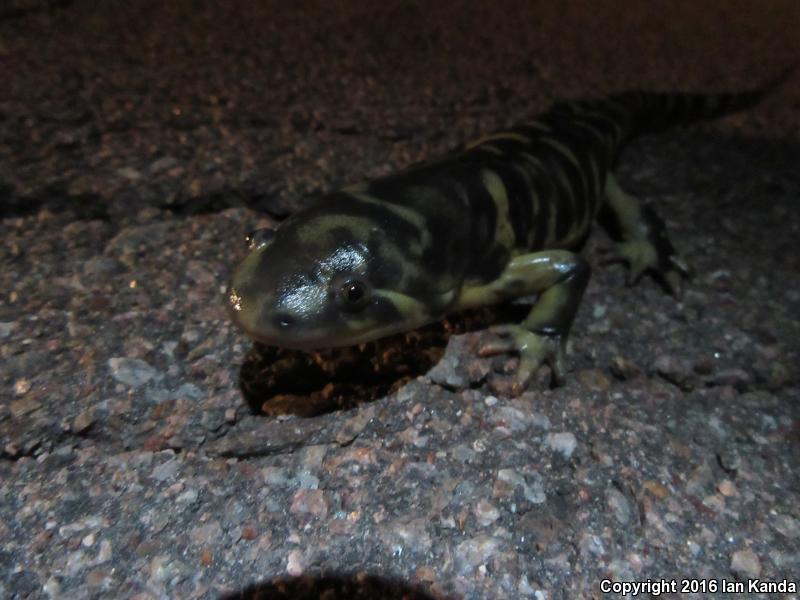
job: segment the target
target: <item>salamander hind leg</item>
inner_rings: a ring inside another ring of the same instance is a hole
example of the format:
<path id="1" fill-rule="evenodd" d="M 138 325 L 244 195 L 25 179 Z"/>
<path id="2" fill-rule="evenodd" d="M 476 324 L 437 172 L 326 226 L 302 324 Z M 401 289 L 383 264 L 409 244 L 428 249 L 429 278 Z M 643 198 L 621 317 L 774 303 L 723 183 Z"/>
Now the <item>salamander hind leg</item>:
<path id="1" fill-rule="evenodd" d="M 525 320 L 519 324 L 502 325 L 491 328 L 496 337 L 482 346 L 480 353 L 485 356 L 506 353 L 518 353 L 520 360 L 514 388 L 515 393 L 524 390 L 540 366 L 547 363 L 551 368 L 554 381 L 559 383 L 565 371 L 565 349 L 568 334 L 576 314 L 590 275 L 590 268 L 587 262 L 577 254 L 564 250 L 551 250 L 522 255 L 513 259 L 497 279 L 485 285 L 464 287 L 458 301 L 458 309 L 491 304 L 538 293 L 539 297 Z"/>
<path id="2" fill-rule="evenodd" d="M 629 270 L 628 284 L 633 283 L 639 280 L 643 273 L 651 271 L 661 280 L 675 297 L 680 297 L 682 290 L 682 280 L 690 275 L 689 268 L 676 252 L 668 237 L 663 221 L 650 207 L 641 205 L 638 200 L 622 190 L 613 175 L 609 174 L 606 180 L 605 192 L 607 201 L 605 217 L 610 217 L 609 228 L 613 237 L 618 240 L 615 246 L 615 255 L 610 261 L 621 261 L 627 263 Z"/>

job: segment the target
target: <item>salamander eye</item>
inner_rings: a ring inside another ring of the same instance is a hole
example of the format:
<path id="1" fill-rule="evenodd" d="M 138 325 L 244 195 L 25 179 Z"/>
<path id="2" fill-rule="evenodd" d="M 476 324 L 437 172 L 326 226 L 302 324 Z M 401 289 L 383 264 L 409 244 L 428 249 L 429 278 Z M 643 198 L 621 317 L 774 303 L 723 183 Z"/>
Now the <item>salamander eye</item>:
<path id="1" fill-rule="evenodd" d="M 337 276 L 332 283 L 332 291 L 335 296 L 336 301 L 340 308 L 350 311 L 356 311 L 362 309 L 369 303 L 371 296 L 371 289 L 367 281 L 357 276 L 349 274 L 344 276 Z"/>
<path id="2" fill-rule="evenodd" d="M 254 230 L 247 234 L 245 241 L 248 249 L 253 250 L 264 246 L 271 242 L 275 234 L 275 230 L 270 228 L 262 228 L 260 229 Z"/>

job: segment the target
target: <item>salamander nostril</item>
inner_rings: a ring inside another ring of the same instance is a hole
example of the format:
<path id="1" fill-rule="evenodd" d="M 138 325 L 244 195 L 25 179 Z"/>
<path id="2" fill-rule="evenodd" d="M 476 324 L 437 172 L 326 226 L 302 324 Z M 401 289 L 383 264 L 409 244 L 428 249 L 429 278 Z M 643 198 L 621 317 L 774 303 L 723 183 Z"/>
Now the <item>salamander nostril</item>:
<path id="1" fill-rule="evenodd" d="M 284 329 L 292 327 L 296 322 L 296 318 L 287 312 L 281 312 L 274 315 L 274 322 L 276 326 L 280 329 Z"/>

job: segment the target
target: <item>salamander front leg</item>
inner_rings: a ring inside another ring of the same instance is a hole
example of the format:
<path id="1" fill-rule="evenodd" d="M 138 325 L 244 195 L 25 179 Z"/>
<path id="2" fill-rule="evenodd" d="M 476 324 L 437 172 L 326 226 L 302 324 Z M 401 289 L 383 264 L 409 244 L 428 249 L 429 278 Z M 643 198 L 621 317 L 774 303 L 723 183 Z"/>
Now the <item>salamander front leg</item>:
<path id="1" fill-rule="evenodd" d="M 627 263 L 629 270 L 628 284 L 635 283 L 647 270 L 655 273 L 675 297 L 681 297 L 683 279 L 690 275 L 690 269 L 677 253 L 669 239 L 663 222 L 650 207 L 641 205 L 638 200 L 622 190 L 613 175 L 609 174 L 606 181 L 606 190 L 607 206 L 605 215 L 611 235 L 617 239 L 614 256 L 610 261 L 621 261 Z"/>
<path id="2" fill-rule="evenodd" d="M 577 254 L 564 250 L 553 250 L 522 255 L 514 258 L 495 281 L 479 286 L 465 286 L 459 298 L 458 309 L 491 304 L 538 293 L 539 297 L 525 320 L 520 324 L 501 325 L 490 329 L 498 338 L 485 344 L 479 352 L 484 356 L 510 352 L 518 353 L 520 359 L 514 393 L 522 392 L 540 366 L 546 363 L 550 365 L 555 383 L 561 381 L 565 370 L 565 349 L 568 334 L 576 314 L 590 275 L 590 268 L 587 262 Z"/>

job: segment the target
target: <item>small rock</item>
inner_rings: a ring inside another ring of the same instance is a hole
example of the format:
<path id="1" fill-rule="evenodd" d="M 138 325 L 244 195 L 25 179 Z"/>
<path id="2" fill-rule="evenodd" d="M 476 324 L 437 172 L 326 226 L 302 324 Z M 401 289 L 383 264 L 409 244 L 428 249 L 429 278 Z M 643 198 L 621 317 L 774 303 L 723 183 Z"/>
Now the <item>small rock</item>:
<path id="1" fill-rule="evenodd" d="M 449 352 L 427 373 L 427 377 L 434 383 L 450 389 L 461 389 L 465 387 L 467 381 L 462 372 L 460 361 L 453 353 Z M 450 345 L 453 345 L 452 338 Z"/>
<path id="2" fill-rule="evenodd" d="M 112 577 L 110 573 L 103 569 L 94 569 L 86 575 L 86 583 L 89 588 L 101 588 L 106 589 L 112 584 Z"/>
<path id="3" fill-rule="evenodd" d="M 128 166 L 119 168 L 116 172 L 119 176 L 130 181 L 136 181 L 141 179 L 142 175 L 139 171 L 132 167 L 126 167 Z"/>
<path id="4" fill-rule="evenodd" d="M 214 556 L 212 551 L 208 548 L 203 548 L 201 552 L 201 564 L 206 567 L 212 566 L 214 560 Z"/>
<path id="5" fill-rule="evenodd" d="M 149 574 L 151 579 L 155 582 L 165 582 L 177 577 L 185 576 L 186 566 L 181 561 L 172 559 L 168 556 L 164 555 L 157 555 L 151 559 L 149 567 Z"/>
<path id="6" fill-rule="evenodd" d="M 529 502 L 533 504 L 541 504 L 545 502 L 546 498 L 542 479 L 539 475 L 531 486 L 529 485 L 524 477 L 512 469 L 500 469 L 493 490 L 493 498 L 500 498 L 512 495 L 517 487 L 521 488 L 524 498 Z"/>
<path id="7" fill-rule="evenodd" d="M 17 323 L 13 321 L 4 321 L 0 323 L 0 339 L 4 339 L 10 337 L 13 332 L 17 329 Z"/>
<path id="8" fill-rule="evenodd" d="M 643 483 L 643 488 L 653 496 L 659 499 L 666 498 L 669 494 L 669 490 L 664 486 L 658 482 L 652 480 L 648 480 Z"/>
<path id="9" fill-rule="evenodd" d="M 107 540 L 102 540 L 100 543 L 100 547 L 95 563 L 98 564 L 109 561 L 112 557 L 112 547 L 111 543 Z"/>
<path id="10" fill-rule="evenodd" d="M 488 375 L 492 370 L 491 361 L 487 359 L 483 359 L 479 360 L 475 360 L 470 362 L 467 367 L 467 377 L 471 385 L 475 385 L 485 380 Z"/>
<path id="11" fill-rule="evenodd" d="M 41 408 L 42 407 L 42 403 L 39 397 L 35 394 L 31 394 L 24 397 L 11 401 L 9 407 L 12 414 L 15 418 L 19 418 L 29 414 Z"/>
<path id="12" fill-rule="evenodd" d="M 506 427 L 512 432 L 516 434 L 520 433 L 528 429 L 530 420 L 530 416 L 519 409 L 512 406 L 503 406 L 491 413 L 490 420 L 495 425 Z"/>
<path id="13" fill-rule="evenodd" d="M 686 360 L 673 355 L 661 355 L 653 362 L 653 370 L 664 379 L 674 384 L 683 389 L 691 388 L 692 367 Z"/>
<path id="14" fill-rule="evenodd" d="M 179 469 L 179 464 L 177 459 L 171 459 L 155 467 L 151 473 L 151 477 L 159 481 L 165 481 L 173 478 Z"/>
<path id="15" fill-rule="evenodd" d="M 12 442 L 8 442 L 4 447 L 3 450 L 6 455 L 12 458 L 16 458 L 21 452 L 21 448 L 16 444 Z"/>
<path id="16" fill-rule="evenodd" d="M 184 491 L 176 498 L 176 502 L 180 504 L 184 504 L 189 505 L 193 504 L 197 501 L 198 497 L 198 491 L 193 488 L 189 488 Z"/>
<path id="17" fill-rule="evenodd" d="M 320 484 L 319 478 L 314 475 L 306 469 L 303 469 L 297 473 L 295 480 L 299 488 L 308 489 L 318 489 Z"/>
<path id="18" fill-rule="evenodd" d="M 108 526 L 108 522 L 103 518 L 96 516 L 88 516 L 86 518 L 60 526 L 58 532 L 60 536 L 66 538 L 78 532 L 88 529 L 95 529 Z"/>
<path id="19" fill-rule="evenodd" d="M 22 396 L 26 394 L 31 388 L 31 384 L 29 380 L 24 378 L 21 378 L 16 381 L 14 385 L 14 391 L 17 396 Z"/>
<path id="20" fill-rule="evenodd" d="M 61 592 L 61 588 L 60 584 L 55 576 L 48 578 L 43 587 L 43 591 L 51 598 L 58 598 L 62 597 Z"/>
<path id="21" fill-rule="evenodd" d="M 95 422 L 94 413 L 93 408 L 79 413 L 73 420 L 71 424 L 71 431 L 76 434 L 80 435 L 83 434 L 90 429 Z"/>
<path id="22" fill-rule="evenodd" d="M 736 551 L 733 555 L 731 560 L 730 569 L 739 579 L 754 579 L 759 577 L 761 570 L 760 562 L 758 557 L 749 547 L 748 549 Z"/>
<path id="23" fill-rule="evenodd" d="M 741 459 L 735 449 L 727 448 L 722 450 L 717 454 L 717 458 L 720 465 L 726 472 L 732 475 L 736 473 L 741 463 Z"/>
<path id="24" fill-rule="evenodd" d="M 302 561 L 302 554 L 300 550 L 293 550 L 288 554 L 287 561 L 287 565 L 286 570 L 288 574 L 294 577 L 302 575 L 304 568 Z"/>
<path id="25" fill-rule="evenodd" d="M 598 557 L 603 555 L 606 551 L 603 541 L 599 536 L 593 534 L 585 533 L 580 538 L 578 545 L 581 555 L 587 558 L 593 556 Z"/>
<path id="26" fill-rule="evenodd" d="M 709 385 L 720 386 L 731 386 L 740 391 L 746 389 L 751 381 L 751 377 L 747 372 L 740 368 L 730 368 L 718 372 L 704 378 L 704 382 Z"/>
<path id="27" fill-rule="evenodd" d="M 735 484 L 731 481 L 726 479 L 720 482 L 717 487 L 719 491 L 723 496 L 730 497 L 736 495 L 737 490 Z"/>
<path id="28" fill-rule="evenodd" d="M 621 356 L 615 356 L 611 362 L 610 369 L 613 375 L 619 379 L 624 380 L 634 379 L 642 374 L 642 369 L 634 362 Z"/>
<path id="29" fill-rule="evenodd" d="M 383 536 L 385 543 L 395 552 L 402 550 L 415 554 L 423 555 L 430 551 L 432 544 L 432 539 L 428 529 L 429 523 L 426 518 L 411 518 L 405 517 L 388 523 Z"/>
<path id="30" fill-rule="evenodd" d="M 703 497 L 702 504 L 715 512 L 720 513 L 725 510 L 725 500 L 723 496 L 719 494 L 713 494 Z"/>
<path id="31" fill-rule="evenodd" d="M 473 572 L 479 566 L 486 563 L 497 551 L 501 546 L 501 540 L 487 535 L 480 535 L 462 542 L 455 548 L 455 558 L 458 571 L 465 575 Z"/>
<path id="32" fill-rule="evenodd" d="M 201 418 L 201 423 L 204 428 L 212 432 L 216 431 L 225 424 L 225 420 L 223 411 L 217 410 L 208 410 L 203 412 Z"/>
<path id="33" fill-rule="evenodd" d="M 122 272 L 124 270 L 124 266 L 118 260 L 108 257 L 100 256 L 89 258 L 83 263 L 82 270 L 85 275 L 93 276 L 115 274 Z"/>
<path id="34" fill-rule="evenodd" d="M 157 174 L 157 173 L 171 169 L 178 165 L 178 161 L 174 157 L 170 156 L 163 156 L 153 162 L 149 165 L 148 170 L 151 174 Z"/>
<path id="35" fill-rule="evenodd" d="M 77 551 L 71 552 L 67 555 L 65 570 L 65 573 L 69 576 L 73 576 L 88 566 L 90 563 L 86 554 L 82 549 Z"/>
<path id="36" fill-rule="evenodd" d="M 480 500 L 475 507 L 474 512 L 480 525 L 485 527 L 495 522 L 500 516 L 499 510 L 486 500 Z"/>
<path id="37" fill-rule="evenodd" d="M 199 388 L 193 384 L 189 383 L 182 383 L 177 389 L 170 393 L 170 396 L 176 398 L 188 398 L 194 400 L 200 399 L 204 396 L 204 392 Z"/>
<path id="38" fill-rule="evenodd" d="M 553 450 L 561 453 L 565 458 L 569 459 L 572 455 L 577 445 L 577 441 L 573 433 L 566 432 L 548 434 L 545 440 L 546 445 Z"/>
<path id="39" fill-rule="evenodd" d="M 428 566 L 421 566 L 416 569 L 415 573 L 417 580 L 424 581 L 430 583 L 436 582 L 438 578 L 437 574 L 437 570 L 432 567 Z"/>
<path id="40" fill-rule="evenodd" d="M 608 389 L 610 385 L 610 381 L 606 375 L 599 369 L 588 369 L 580 371 L 577 375 L 577 379 L 583 386 L 592 391 L 604 391 Z"/>
<path id="41" fill-rule="evenodd" d="M 206 546 L 218 543 L 219 539 L 222 534 L 222 528 L 219 521 L 211 521 L 204 525 L 195 528 L 190 531 L 190 538 L 193 543 L 199 546 Z"/>
<path id="42" fill-rule="evenodd" d="M 477 352 L 478 335 L 473 334 L 451 335 L 442 358 L 426 375 L 430 380 L 440 386 L 455 390 L 459 390 L 469 386 L 478 384 L 484 380 L 489 372 L 490 361 L 483 358 L 476 358 Z"/>
<path id="43" fill-rule="evenodd" d="M 322 490 L 314 489 L 300 489 L 294 495 L 290 511 L 294 515 L 306 514 L 310 514 L 319 518 L 323 518 L 327 515 L 328 509 L 328 504 Z"/>
<path id="44" fill-rule="evenodd" d="M 541 510 L 530 510 L 523 515 L 518 524 L 515 533 L 518 538 L 523 537 L 538 551 L 544 550 L 549 546 L 556 544 L 560 541 L 571 537 L 569 524 L 564 520 L 556 516 L 548 506 L 544 506 Z"/>
<path id="45" fill-rule="evenodd" d="M 454 459 L 464 463 L 468 463 L 474 461 L 476 457 L 476 452 L 464 444 L 460 444 L 453 447 L 451 454 Z"/>
<path id="46" fill-rule="evenodd" d="M 606 493 L 606 500 L 608 505 L 618 522 L 623 525 L 627 525 L 631 521 L 632 513 L 630 503 L 624 494 L 615 488 L 609 488 Z"/>
<path id="47" fill-rule="evenodd" d="M 779 514 L 774 517 L 773 526 L 780 534 L 789 539 L 796 539 L 800 538 L 800 522 L 796 519 L 788 515 Z"/>
<path id="48" fill-rule="evenodd" d="M 108 364 L 111 370 L 112 375 L 117 381 L 134 388 L 140 387 L 149 381 L 155 379 L 160 379 L 162 376 L 160 372 L 146 362 L 140 359 L 123 357 L 113 357 L 108 360 Z"/>

